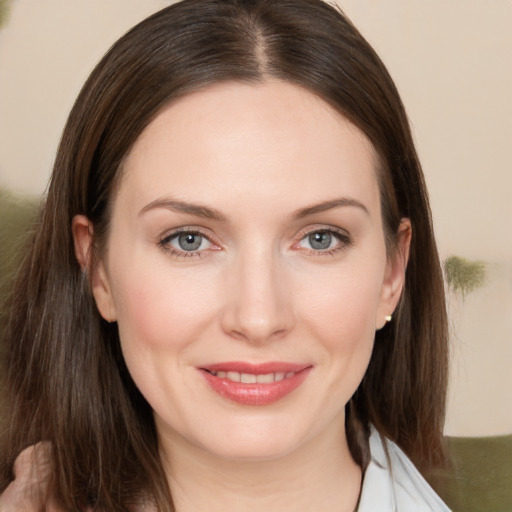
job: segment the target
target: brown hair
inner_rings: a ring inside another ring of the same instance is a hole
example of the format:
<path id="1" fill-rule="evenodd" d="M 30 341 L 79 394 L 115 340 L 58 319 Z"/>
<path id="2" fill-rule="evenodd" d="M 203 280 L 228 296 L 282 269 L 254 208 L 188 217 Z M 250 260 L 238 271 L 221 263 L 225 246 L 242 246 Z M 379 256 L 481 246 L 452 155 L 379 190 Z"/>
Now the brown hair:
<path id="1" fill-rule="evenodd" d="M 364 468 L 368 461 L 367 435 L 370 422 L 387 437 L 397 442 L 422 470 L 443 461 L 442 429 L 444 421 L 447 363 L 447 324 L 441 271 L 433 234 L 425 184 L 401 100 L 387 70 L 367 42 L 340 11 L 319 0 L 187 0 L 160 11 L 137 25 L 114 45 L 90 75 L 74 105 L 63 134 L 47 196 L 29 250 L 18 274 L 3 342 L 6 349 L 3 372 L 4 416 L 8 424 L 2 429 L 0 443 L 0 492 L 11 481 L 13 461 L 23 448 L 44 439 L 51 442 L 54 468 L 53 485 L 58 500 L 66 509 L 77 510 L 85 504 L 112 510 L 123 510 L 144 497 L 151 497 L 161 510 L 174 510 L 159 455 L 152 410 L 131 380 L 121 354 L 117 328 L 101 319 L 91 294 L 88 280 L 75 259 L 70 225 L 74 215 L 84 214 L 94 223 L 97 248 L 101 248 L 108 233 L 109 208 L 123 160 L 143 129 L 167 104 L 189 92 L 219 81 L 261 82 L 270 76 L 300 85 L 318 95 L 354 123 L 370 138 L 380 158 L 379 176 L 385 233 L 390 248 L 402 217 L 411 220 L 413 235 L 405 288 L 393 321 L 376 333 L 375 347 L 367 373 L 347 409 L 347 434 L 354 459 Z"/>

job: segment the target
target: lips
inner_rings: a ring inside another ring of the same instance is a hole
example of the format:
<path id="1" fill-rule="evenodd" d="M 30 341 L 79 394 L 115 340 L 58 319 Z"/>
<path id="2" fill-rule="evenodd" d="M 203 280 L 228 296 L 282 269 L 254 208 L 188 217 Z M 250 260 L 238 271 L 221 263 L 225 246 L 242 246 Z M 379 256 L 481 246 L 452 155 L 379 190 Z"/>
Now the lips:
<path id="1" fill-rule="evenodd" d="M 261 364 L 252 364 L 241 362 L 226 362 L 199 368 L 206 381 L 214 392 L 234 402 L 244 405 L 269 405 L 280 400 L 298 388 L 306 378 L 313 366 L 281 362 L 273 362 Z"/>

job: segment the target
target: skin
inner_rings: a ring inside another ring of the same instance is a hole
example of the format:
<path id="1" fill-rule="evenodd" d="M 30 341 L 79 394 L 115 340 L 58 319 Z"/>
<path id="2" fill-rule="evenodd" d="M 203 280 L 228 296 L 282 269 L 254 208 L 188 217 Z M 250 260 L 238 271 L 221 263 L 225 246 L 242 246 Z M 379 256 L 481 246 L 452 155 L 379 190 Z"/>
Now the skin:
<path id="1" fill-rule="evenodd" d="M 114 199 L 110 235 L 101 261 L 92 267 L 89 257 L 94 228 L 85 216 L 76 216 L 72 224 L 79 262 L 92 272 L 93 292 L 102 317 L 118 323 L 124 358 L 135 382 L 153 408 L 163 458 L 177 510 L 248 510 L 354 510 L 359 492 L 362 473 L 350 456 L 344 430 L 344 407 L 360 383 L 371 356 L 375 332 L 396 307 L 402 289 L 411 230 L 405 218 L 397 235 L 397 249 L 387 256 L 383 230 L 374 150 L 363 133 L 315 95 L 297 86 L 279 81 L 268 81 L 258 85 L 232 83 L 212 86 L 184 97 L 162 111 L 140 136 L 124 163 L 120 187 Z M 302 385 L 278 402 L 262 406 L 240 405 L 213 392 L 197 368 L 225 361 L 267 362 L 282 361 L 311 365 L 311 369 Z M 175 232 L 184 228 L 203 235 L 199 251 L 184 251 Z M 331 243 L 326 250 L 312 246 L 310 233 L 331 233 Z M 176 203 L 200 205 L 216 212 L 207 218 L 198 211 L 178 211 Z"/>

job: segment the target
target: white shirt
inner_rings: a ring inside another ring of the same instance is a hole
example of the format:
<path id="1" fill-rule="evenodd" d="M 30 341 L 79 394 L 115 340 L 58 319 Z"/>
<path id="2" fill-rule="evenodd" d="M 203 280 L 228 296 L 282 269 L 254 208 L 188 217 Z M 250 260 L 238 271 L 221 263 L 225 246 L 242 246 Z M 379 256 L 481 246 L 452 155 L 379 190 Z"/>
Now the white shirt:
<path id="1" fill-rule="evenodd" d="M 410 460 L 396 444 L 382 437 L 373 427 L 369 442 L 370 443 L 371 461 L 366 470 L 357 512 L 450 512 L 450 510 L 442 501 L 421 475 Z"/>

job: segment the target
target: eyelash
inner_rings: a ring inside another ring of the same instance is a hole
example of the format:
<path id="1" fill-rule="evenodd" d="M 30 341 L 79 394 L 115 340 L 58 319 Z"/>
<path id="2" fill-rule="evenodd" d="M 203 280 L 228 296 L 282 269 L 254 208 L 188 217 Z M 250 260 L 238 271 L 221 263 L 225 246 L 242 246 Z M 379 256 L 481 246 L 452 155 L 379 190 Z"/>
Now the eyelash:
<path id="1" fill-rule="evenodd" d="M 298 241 L 294 243 L 292 247 L 298 246 L 303 240 L 312 235 L 318 233 L 324 233 L 333 236 L 338 242 L 335 246 L 329 249 L 322 250 L 318 250 L 303 248 L 307 252 L 309 256 L 318 257 L 333 256 L 353 245 L 353 242 L 350 236 L 346 231 L 330 227 L 325 227 L 319 226 L 300 233 Z"/>
<path id="2" fill-rule="evenodd" d="M 319 227 L 314 229 L 310 229 L 301 233 L 300 234 L 297 241 L 292 244 L 292 248 L 301 249 L 299 244 L 308 237 L 317 233 L 324 233 L 333 236 L 338 242 L 333 248 L 324 250 L 318 250 L 302 248 L 308 255 L 316 257 L 319 256 L 333 256 L 339 252 L 345 250 L 353 244 L 351 237 L 344 231 L 328 227 Z M 171 241 L 182 235 L 190 234 L 199 236 L 207 240 L 217 251 L 220 247 L 211 241 L 211 235 L 197 228 L 188 228 L 184 227 L 163 236 L 158 242 L 158 246 L 165 252 L 176 258 L 200 258 L 205 257 L 207 249 L 190 251 L 180 250 L 170 245 Z"/>
<path id="3" fill-rule="evenodd" d="M 205 250 L 197 251 L 190 251 L 180 250 L 170 245 L 171 241 L 182 235 L 187 235 L 187 234 L 200 236 L 208 241 L 214 247 L 219 247 L 211 241 L 211 235 L 209 235 L 200 229 L 196 228 L 188 228 L 181 228 L 169 234 L 167 234 L 158 241 L 159 247 L 165 252 L 177 258 L 201 258 L 205 256 Z"/>

